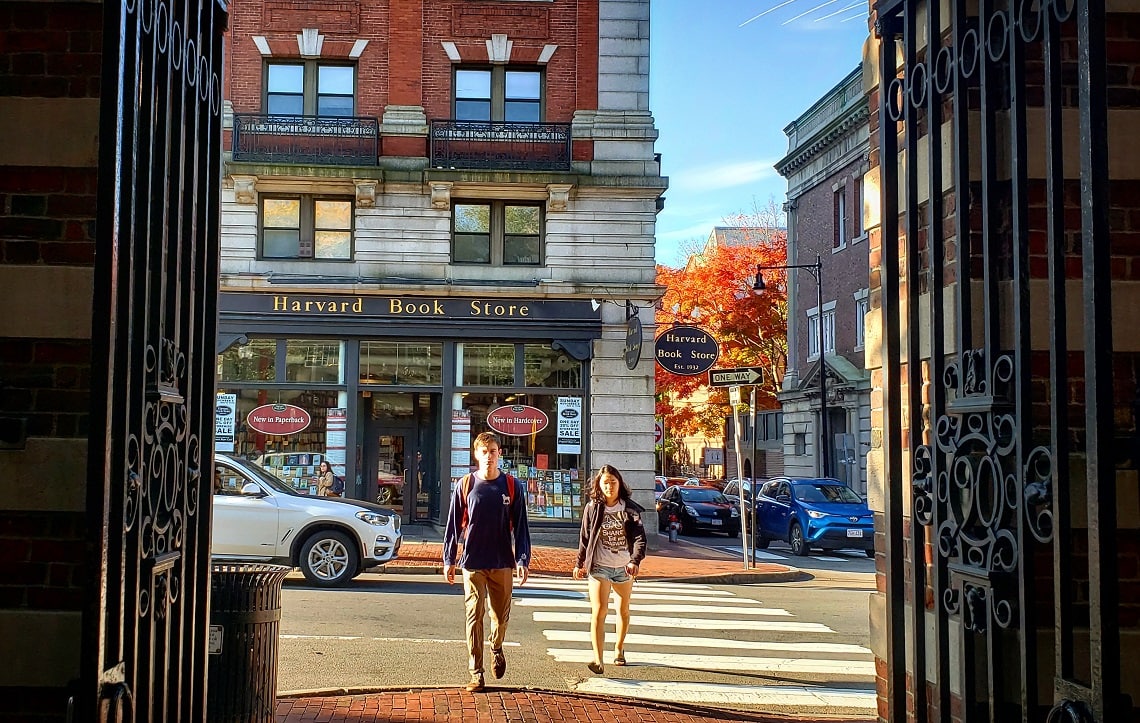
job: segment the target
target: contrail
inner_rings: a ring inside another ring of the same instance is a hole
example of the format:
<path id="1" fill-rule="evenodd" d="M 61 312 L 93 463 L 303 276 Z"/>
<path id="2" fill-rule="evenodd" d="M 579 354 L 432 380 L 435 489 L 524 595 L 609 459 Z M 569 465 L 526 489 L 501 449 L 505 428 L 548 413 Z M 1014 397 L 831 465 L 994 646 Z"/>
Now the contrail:
<path id="1" fill-rule="evenodd" d="M 738 27 L 742 27 L 778 9 L 791 4 L 798 0 L 785 0 L 785 1 L 741 23 Z"/>
<path id="2" fill-rule="evenodd" d="M 821 4 L 787 20 L 780 24 L 781 26 L 786 25 L 810 14 L 822 8 L 839 1 L 837 0 L 828 0 Z"/>
<path id="3" fill-rule="evenodd" d="M 861 6 L 866 6 L 866 1 L 859 1 L 851 4 L 834 12 L 816 19 L 814 22 L 819 22 L 835 16 Z"/>

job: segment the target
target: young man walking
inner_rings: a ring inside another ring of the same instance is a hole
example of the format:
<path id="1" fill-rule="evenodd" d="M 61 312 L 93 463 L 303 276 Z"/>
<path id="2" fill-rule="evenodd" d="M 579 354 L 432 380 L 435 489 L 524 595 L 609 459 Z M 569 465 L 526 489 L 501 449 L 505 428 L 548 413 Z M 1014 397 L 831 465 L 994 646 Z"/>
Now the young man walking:
<path id="1" fill-rule="evenodd" d="M 465 689 L 474 692 L 484 690 L 484 637 L 483 618 L 489 602 L 491 625 L 492 672 L 495 678 L 502 678 L 506 669 L 506 660 L 502 649 L 510 613 L 514 574 L 518 574 L 520 586 L 527 581 L 531 547 L 526 511 L 526 493 L 517 480 L 499 469 L 500 445 L 496 434 L 485 432 L 474 438 L 473 451 L 479 470 L 460 479 L 452 496 L 443 543 L 444 577 L 450 585 L 455 579 L 457 544 L 463 542 L 462 556 L 458 561 L 463 577 L 470 679 Z"/>

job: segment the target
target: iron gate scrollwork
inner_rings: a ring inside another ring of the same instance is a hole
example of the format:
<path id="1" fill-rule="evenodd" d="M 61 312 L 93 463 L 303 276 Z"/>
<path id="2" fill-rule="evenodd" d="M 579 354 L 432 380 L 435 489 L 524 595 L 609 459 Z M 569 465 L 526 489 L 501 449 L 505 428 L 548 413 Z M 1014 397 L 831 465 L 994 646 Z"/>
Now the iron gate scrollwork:
<path id="1" fill-rule="evenodd" d="M 227 9 L 221 0 L 113 0 L 105 5 L 103 91 L 100 126 L 99 209 L 92 338 L 94 351 L 89 511 L 101 514 L 96 532 L 101 549 L 97 609 L 85 624 L 83 679 L 87 681 L 77 708 L 79 719 L 103 721 L 205 721 L 205 695 L 213 413 L 220 190 L 222 39 Z"/>
<path id="2" fill-rule="evenodd" d="M 883 0 L 875 4 L 880 49 L 878 110 L 882 213 L 882 297 L 887 545 L 887 708 L 889 721 L 998 721 L 1107 723 L 1125 719 L 1132 707 L 1121 695 L 1120 634 L 1116 620 L 1117 589 L 1114 462 L 1109 450 L 1113 427 L 1111 303 L 1105 4 L 1091 0 L 982 0 L 978 3 Z M 1085 311 L 1079 344 L 1071 340 L 1066 311 L 1078 303 Z M 1081 164 L 1066 163 L 1065 145 L 1079 145 Z M 1079 281 L 1082 299 L 1069 298 L 1072 281 Z M 910 514 L 916 523 L 905 536 L 902 519 Z M 932 299 L 925 313 L 917 301 L 922 293 Z M 898 482 L 910 477 L 909 496 Z M 1049 324 L 1030 325 L 1045 313 Z M 915 704 L 907 711 L 908 684 Z"/>

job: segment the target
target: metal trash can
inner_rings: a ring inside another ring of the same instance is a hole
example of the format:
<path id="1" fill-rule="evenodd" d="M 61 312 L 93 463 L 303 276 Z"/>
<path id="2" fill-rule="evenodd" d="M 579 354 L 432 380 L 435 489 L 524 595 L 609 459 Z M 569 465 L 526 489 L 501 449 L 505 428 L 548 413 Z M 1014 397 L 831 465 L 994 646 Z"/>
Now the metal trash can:
<path id="1" fill-rule="evenodd" d="M 276 703 L 279 623 L 281 611 L 281 584 L 291 568 L 277 565 L 259 564 L 216 564 L 212 565 L 210 629 L 207 696 L 207 718 L 212 722 L 234 721 L 274 723 Z"/>

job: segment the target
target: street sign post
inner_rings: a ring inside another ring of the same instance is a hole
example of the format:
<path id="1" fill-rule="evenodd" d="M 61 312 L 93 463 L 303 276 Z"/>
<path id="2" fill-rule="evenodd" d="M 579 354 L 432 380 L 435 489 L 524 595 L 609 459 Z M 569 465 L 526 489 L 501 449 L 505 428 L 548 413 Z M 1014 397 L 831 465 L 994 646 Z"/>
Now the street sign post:
<path id="1" fill-rule="evenodd" d="M 750 385 L 758 383 L 763 377 L 765 368 L 759 367 L 741 367 L 743 368 L 715 369 L 709 371 L 709 386 L 721 386 Z"/>

